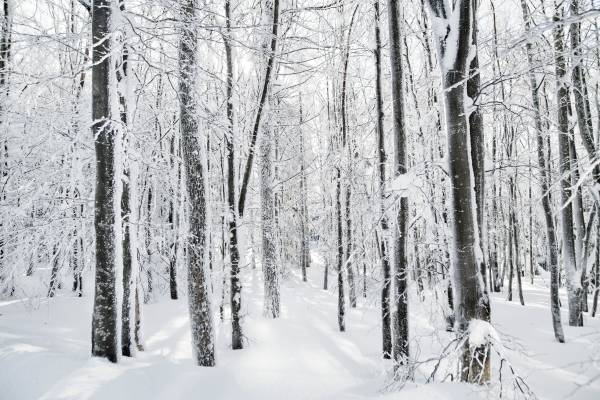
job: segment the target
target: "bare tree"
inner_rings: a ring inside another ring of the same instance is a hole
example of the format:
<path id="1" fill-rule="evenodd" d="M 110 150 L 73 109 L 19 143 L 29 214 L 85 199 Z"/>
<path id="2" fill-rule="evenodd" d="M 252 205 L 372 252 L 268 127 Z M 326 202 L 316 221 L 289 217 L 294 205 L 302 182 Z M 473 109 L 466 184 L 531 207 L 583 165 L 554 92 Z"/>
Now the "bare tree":
<path id="1" fill-rule="evenodd" d="M 95 137 L 96 169 L 95 212 L 94 224 L 96 239 L 96 266 L 95 289 L 92 328 L 92 355 L 106 358 L 113 362 L 117 362 L 119 352 L 118 311 L 118 303 L 116 285 L 118 271 L 117 246 L 121 245 L 116 238 L 120 235 L 120 205 L 118 189 L 120 178 L 120 165 L 115 165 L 118 158 L 117 150 L 119 147 L 117 131 L 111 124 L 111 95 L 115 92 L 111 90 L 111 73 L 115 73 L 111 66 L 111 30 L 112 10 L 110 0 L 93 0 L 92 25 L 93 48 L 92 55 L 93 64 L 92 71 L 92 133 Z"/>
<path id="2" fill-rule="evenodd" d="M 389 258 L 387 235 L 388 226 L 385 214 L 385 164 L 387 157 L 385 150 L 384 121 L 382 87 L 380 21 L 379 0 L 375 0 L 374 5 L 375 21 L 374 19 L 375 31 L 375 47 L 374 51 L 376 74 L 376 86 L 377 138 L 377 152 L 379 187 L 379 194 L 378 198 L 380 211 L 380 222 L 382 234 L 379 241 L 380 253 L 380 257 L 383 275 L 383 282 L 381 298 L 382 308 L 382 335 L 383 357 L 387 359 L 391 358 L 392 352 L 391 313 L 390 306 L 391 274 Z"/>
<path id="3" fill-rule="evenodd" d="M 569 326 L 578 326 L 582 325 L 581 306 L 582 291 L 580 277 L 577 270 L 573 229 L 573 207 L 571 202 L 570 163 L 568 108 L 568 101 L 569 93 L 566 80 L 566 66 L 563 24 L 560 23 L 564 12 L 562 6 L 556 5 L 554 20 L 556 24 L 554 31 L 555 63 L 555 70 L 557 81 L 557 121 L 559 149 L 559 170 L 561 174 L 561 200 L 562 204 L 561 211 L 563 246 L 563 258 L 569 301 Z"/>
<path id="4" fill-rule="evenodd" d="M 558 255 L 558 249 L 554 222 L 550 199 L 548 173 L 544 151 L 544 127 L 542 123 L 542 115 L 539 96 L 539 88 L 534 69 L 534 65 L 532 45 L 529 41 L 526 46 L 529 69 L 529 76 L 534 112 L 534 118 L 536 134 L 538 162 L 540 174 L 540 184 L 542 192 L 542 205 L 544 212 L 546 227 L 546 239 L 548 243 L 549 256 L 549 267 L 551 275 L 551 311 L 555 338 L 559 343 L 564 343 L 564 336 L 561 321 L 560 307 L 558 293 L 559 286 Z M 531 23 L 529 11 L 525 0 L 521 2 L 526 32 L 529 32 Z"/>
<path id="5" fill-rule="evenodd" d="M 482 254 L 481 249 L 476 249 L 478 240 L 476 212 L 473 208 L 475 198 L 469 141 L 468 116 L 465 87 L 469 74 L 470 49 L 472 45 L 472 32 L 474 19 L 474 9 L 472 0 L 456 0 L 451 10 L 449 3 L 441 0 L 428 0 L 431 19 L 437 18 L 434 33 L 436 38 L 444 91 L 448 147 L 449 171 L 452 195 L 453 271 L 453 287 L 455 320 L 455 330 L 460 334 L 467 334 L 471 322 L 479 317 L 479 302 L 482 296 L 480 264 L 484 260 L 478 260 L 477 254 Z M 472 357 L 479 360 L 480 356 L 472 355 L 467 339 L 462 351 L 461 380 L 471 382 L 486 382 L 488 378 L 483 375 L 483 364 L 472 362 Z M 476 348 L 474 352 L 480 352 L 482 348 Z"/>
<path id="6" fill-rule="evenodd" d="M 408 271 L 408 219 L 409 215 L 408 206 L 408 193 L 398 193 L 399 201 L 399 209 L 395 218 L 394 237 L 394 300 L 396 309 L 392 318 L 393 334 L 393 356 L 396 364 L 405 364 L 409 355 L 408 328 L 408 295 L 407 291 Z M 408 167 L 406 149 L 406 134 L 404 108 L 404 89 L 402 61 L 402 34 L 400 25 L 401 21 L 400 3 L 396 0 L 388 0 L 388 15 L 390 46 L 390 56 L 392 71 L 392 85 L 394 148 L 394 177 L 399 178 L 408 172 Z"/>
<path id="7" fill-rule="evenodd" d="M 190 203 L 188 215 L 189 237 L 187 243 L 188 283 L 188 298 L 194 357 L 199 366 L 215 366 L 214 336 L 212 322 L 212 311 L 209 298 L 210 284 L 207 268 L 207 237 L 210 233 L 207 229 L 206 159 L 205 148 L 201 140 L 197 118 L 197 101 L 195 97 L 195 85 L 197 73 L 197 51 L 196 10 L 198 5 L 196 0 L 183 0 L 181 6 L 181 36 L 179 48 L 179 82 L 180 126 L 187 192 Z"/>

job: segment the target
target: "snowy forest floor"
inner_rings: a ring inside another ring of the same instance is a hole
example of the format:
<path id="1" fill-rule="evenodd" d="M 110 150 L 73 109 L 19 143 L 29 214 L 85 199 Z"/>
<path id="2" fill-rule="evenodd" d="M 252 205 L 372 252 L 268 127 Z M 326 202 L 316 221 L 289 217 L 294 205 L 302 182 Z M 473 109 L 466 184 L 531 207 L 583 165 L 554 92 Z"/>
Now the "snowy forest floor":
<path id="1" fill-rule="evenodd" d="M 328 291 L 322 290 L 323 271 L 319 265 L 309 268 L 309 282 L 303 283 L 297 270 L 281 285 L 282 316 L 277 320 L 262 318 L 262 275 L 260 269 L 244 271 L 243 308 L 246 315 L 242 326 L 247 339 L 245 350 L 233 351 L 230 347 L 230 323 L 218 321 L 218 310 L 215 316 L 217 352 L 216 368 L 198 368 L 192 363 L 191 342 L 186 297 L 173 301 L 166 297 L 143 308 L 143 328 L 147 349 L 133 358 L 122 358 L 118 364 L 90 358 L 90 334 L 93 294 L 92 279 L 88 276 L 85 297 L 73 297 L 65 290 L 59 290 L 56 298 L 34 302 L 26 300 L 0 301 L 0 400 L 39 399 L 295 399 L 364 399 L 368 398 L 436 400 L 453 399 L 474 399 L 486 397 L 486 392 L 476 393 L 472 387 L 458 383 L 410 384 L 400 393 L 383 391 L 391 375 L 390 364 L 382 362 L 381 355 L 380 305 L 360 297 L 358 307 L 347 312 L 346 333 L 339 333 L 337 326 L 337 292 L 333 286 Z M 524 282 L 525 307 L 521 306 L 515 291 L 513 302 L 506 302 L 506 293 L 493 293 L 492 298 L 492 323 L 506 337 L 514 337 L 514 345 L 523 351 L 508 350 L 512 363 L 540 399 L 600 399 L 600 367 L 591 361 L 600 351 L 600 318 L 586 318 L 584 328 L 564 327 L 567 344 L 559 344 L 554 341 L 549 308 L 549 291 L 541 277 L 536 277 L 534 286 Z M 411 335 L 428 322 L 421 306 L 411 304 Z M 426 354 L 429 340 L 424 336 L 420 343 L 411 343 L 411 350 Z M 38 269 L 35 276 L 23 279 L 24 286 L 39 284 L 43 269 Z M 567 321 L 566 292 L 561 290 L 563 324 Z M 438 332 L 437 335 L 451 337 L 452 333 Z"/>

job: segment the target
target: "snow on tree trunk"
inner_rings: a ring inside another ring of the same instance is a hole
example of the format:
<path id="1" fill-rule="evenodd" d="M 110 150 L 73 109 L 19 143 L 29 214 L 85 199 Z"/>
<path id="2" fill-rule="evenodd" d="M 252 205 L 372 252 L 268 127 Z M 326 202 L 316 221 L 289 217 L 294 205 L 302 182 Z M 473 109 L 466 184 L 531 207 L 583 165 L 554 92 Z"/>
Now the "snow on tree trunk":
<path id="1" fill-rule="evenodd" d="M 187 193 L 190 201 L 188 220 L 189 237 L 187 241 L 188 285 L 188 296 L 194 358 L 199 366 L 215 366 L 214 340 L 209 282 L 210 278 L 206 267 L 208 258 L 207 237 L 210 233 L 207 229 L 206 159 L 205 148 L 197 119 L 197 103 L 195 97 L 195 92 L 197 53 L 196 13 L 198 5 L 196 0 L 184 0 L 181 6 L 181 14 L 182 28 L 179 49 L 179 78 L 180 124 Z"/>
<path id="2" fill-rule="evenodd" d="M 307 280 L 307 269 L 310 265 L 310 243 L 308 223 L 307 190 L 307 181 L 305 159 L 305 155 L 304 132 L 302 128 L 303 123 L 302 106 L 302 99 L 300 95 L 300 106 L 299 110 L 300 118 L 299 124 L 300 128 L 300 136 L 299 140 L 300 144 L 300 194 L 301 198 L 300 203 L 300 220 L 301 248 L 300 261 L 303 280 L 305 283 Z"/>
<path id="3" fill-rule="evenodd" d="M 478 30 L 477 23 L 477 2 L 473 0 L 472 23 L 471 29 L 472 35 L 472 43 L 475 53 L 472 57 L 469 68 L 469 78 L 467 82 L 467 95 L 470 99 L 475 109 L 469 114 L 469 137 L 471 158 L 474 180 L 474 185 L 476 205 L 476 217 L 478 228 L 478 245 L 481 250 L 480 261 L 480 268 L 482 279 L 482 300 L 480 303 L 480 318 L 485 321 L 490 322 L 490 307 L 488 294 L 486 286 L 486 263 L 483 255 L 484 242 L 485 190 L 485 168 L 484 164 L 485 150 L 485 143 L 483 112 L 477 103 L 480 92 L 480 79 L 477 34 Z M 487 358 L 488 362 L 487 366 L 489 369 L 489 358 Z"/>
<path id="4" fill-rule="evenodd" d="M 121 260 L 120 181 L 121 170 L 120 159 L 120 142 L 119 131 L 110 121 L 117 116 L 113 115 L 116 98 L 115 71 L 111 56 L 112 4 L 111 0 L 94 0 L 92 18 L 93 58 L 92 77 L 92 115 L 93 123 L 92 130 L 95 140 L 96 163 L 95 213 L 94 224 L 96 239 L 96 256 L 95 289 L 92 325 L 92 355 L 106 358 L 113 362 L 117 362 L 120 351 L 119 343 L 120 335 L 118 278 L 120 273 Z"/>
<path id="5" fill-rule="evenodd" d="M 392 320 L 393 344 L 393 356 L 396 363 L 396 368 L 407 363 L 409 355 L 408 328 L 408 243 L 408 200 L 407 193 L 395 193 L 398 209 L 395 219 L 394 236 L 394 295 L 395 309 Z M 388 17 L 390 44 L 390 57 L 391 65 L 393 114 L 392 114 L 394 138 L 394 177 L 397 178 L 407 173 L 408 167 L 406 149 L 406 134 L 404 108 L 404 92 L 402 58 L 402 36 L 400 24 L 402 20 L 399 1 L 395 0 L 388 0 Z M 399 373 L 395 376 L 399 379 Z"/>
<path id="6" fill-rule="evenodd" d="M 580 271 L 577 271 L 573 230 L 573 208 L 570 199 L 571 195 L 570 172 L 570 163 L 568 117 L 568 99 L 569 93 L 566 84 L 566 62 L 564 52 L 563 24 L 557 24 L 554 30 L 555 64 L 555 69 L 557 80 L 557 96 L 558 118 L 557 122 L 559 149 L 559 169 L 561 176 L 561 210 L 563 245 L 563 257 L 569 302 L 569 326 L 580 326 L 581 318 L 581 303 L 582 291 L 580 279 Z M 555 11 L 554 22 L 561 22 L 563 10 L 558 6 Z"/>
<path id="7" fill-rule="evenodd" d="M 9 91 L 8 87 L 9 67 L 11 57 L 12 35 L 12 25 L 14 12 L 14 8 L 12 0 L 3 0 L 2 28 L 0 39 L 0 95 L 3 99 L 0 102 L 0 129 L 7 133 L 6 109 L 4 97 L 8 97 Z M 8 178 L 8 141 L 3 133 L 0 140 L 0 185 L 6 185 Z M 0 217 L 0 285 L 5 277 L 5 267 L 4 263 L 5 251 L 4 232 L 2 230 L 4 223 Z M 3 189 L 0 202 L 6 201 L 6 190 Z"/>
<path id="8" fill-rule="evenodd" d="M 352 161 L 352 157 L 351 146 L 348 139 L 348 128 L 346 104 L 347 102 L 347 89 L 348 67 L 350 55 L 350 44 L 352 29 L 358 7 L 355 7 L 349 26 L 346 46 L 345 50 L 341 97 L 341 107 L 340 111 L 342 123 L 341 129 L 342 139 L 342 150 L 347 149 L 348 153 L 348 157 L 345 164 L 346 174 L 345 218 L 346 226 L 346 248 L 343 257 L 346 268 L 349 291 L 349 301 L 351 307 L 356 307 L 356 288 L 353 268 L 353 264 L 351 260 L 352 248 L 352 231 L 351 208 L 351 197 L 352 175 L 351 171 Z M 340 154 L 340 158 L 343 158 L 343 154 Z"/>
<path id="9" fill-rule="evenodd" d="M 272 128 L 268 122 L 263 125 L 263 131 L 259 150 L 260 160 L 260 186 L 261 208 L 262 252 L 262 265 L 264 277 L 264 293 L 263 316 L 269 318 L 279 318 L 280 310 L 279 279 L 279 274 L 277 269 L 275 241 L 274 210 L 273 182 L 272 171 L 273 167 L 272 152 Z"/>
<path id="10" fill-rule="evenodd" d="M 480 266 L 483 261 L 483 254 L 480 247 L 476 215 L 476 203 L 468 121 L 470 102 L 466 92 L 466 83 L 470 61 L 475 54 L 471 53 L 473 24 L 474 18 L 472 0 L 456 0 L 453 10 L 447 9 L 448 3 L 441 0 L 428 0 L 433 29 L 437 44 L 444 89 L 448 148 L 449 170 L 452 198 L 453 274 L 453 287 L 455 320 L 455 329 L 461 336 L 468 332 L 470 323 L 479 317 L 479 303 L 482 298 L 482 280 Z M 461 357 L 461 380 L 470 382 L 485 383 L 485 377 L 472 361 L 472 357 L 479 359 L 478 353 L 482 347 L 471 348 L 467 339 Z"/>
<path id="11" fill-rule="evenodd" d="M 551 208 L 549 186 L 548 174 L 544 149 L 544 137 L 545 133 L 543 129 L 541 109 L 539 95 L 539 89 L 534 69 L 532 44 L 529 41 L 526 46 L 529 68 L 529 75 L 533 106 L 534 110 L 534 119 L 536 132 L 538 161 L 540 177 L 540 183 L 542 194 L 542 203 L 546 225 L 546 236 L 548 244 L 549 257 L 549 268 L 551 275 L 551 282 L 550 295 L 551 311 L 555 338 L 559 343 L 564 343 L 564 336 L 561 321 L 561 317 L 558 293 L 558 247 L 552 209 Z M 528 8 L 525 0 L 521 0 L 522 9 L 526 32 L 530 31 L 530 18 Z"/>
<path id="12" fill-rule="evenodd" d="M 344 288 L 343 275 L 344 253 L 343 242 L 342 219 L 341 194 L 341 169 L 338 165 L 337 170 L 336 197 L 336 202 L 337 232 L 337 275 L 338 297 L 338 325 L 340 332 L 345 332 L 345 307 Z"/>
<path id="13" fill-rule="evenodd" d="M 264 291 L 263 316 L 269 318 L 279 318 L 280 310 L 279 275 L 277 264 L 274 194 L 273 189 L 273 155 L 272 146 L 274 125 L 269 120 L 262 123 L 262 136 L 259 148 L 260 164 L 260 189 L 262 244 L 262 264 L 264 279 Z M 274 21 L 274 3 L 266 1 L 264 13 L 265 25 L 269 22 Z M 263 88 L 267 91 L 268 105 L 272 104 L 271 87 L 270 85 Z M 269 35 L 267 31 L 264 49 L 268 51 Z M 267 55 L 267 65 L 271 55 Z"/>
<path id="14" fill-rule="evenodd" d="M 117 92 L 119 101 L 121 128 L 125 133 L 122 138 L 124 163 L 122 167 L 123 171 L 121 199 L 122 236 L 123 292 L 123 299 L 121 307 L 121 355 L 130 357 L 135 354 L 134 336 L 135 322 L 133 315 L 135 308 L 134 294 L 138 271 L 136 230 L 137 198 L 137 167 L 131 165 L 135 162 L 131 156 L 134 145 L 134 138 L 129 133 L 128 124 L 130 120 L 130 93 L 128 49 L 127 45 L 123 42 L 127 32 L 120 27 L 120 31 L 117 36 L 116 68 Z M 125 11 L 124 0 L 119 0 L 119 12 Z M 120 51 L 120 59 L 118 55 Z"/>
<path id="15" fill-rule="evenodd" d="M 179 244 L 179 220 L 180 216 L 177 209 L 180 180 L 180 167 L 179 162 L 176 158 L 177 153 L 176 148 L 179 148 L 175 145 L 176 139 L 174 135 L 170 141 L 170 162 L 172 181 L 172 185 L 169 194 L 170 198 L 169 203 L 169 216 L 168 218 L 173 237 L 169 257 L 169 280 L 170 296 L 172 300 L 178 300 L 177 275 L 178 256 Z"/>
<path id="16" fill-rule="evenodd" d="M 391 274 L 388 250 L 388 229 L 384 203 L 385 195 L 385 165 L 387 158 L 385 151 L 384 120 L 383 108 L 381 60 L 380 16 L 379 5 L 379 0 L 375 0 L 374 5 L 375 19 L 374 23 L 375 27 L 375 47 L 374 52 L 376 72 L 376 81 L 377 128 L 377 145 L 376 149 L 377 153 L 378 165 L 377 169 L 379 181 L 378 196 L 380 219 L 380 224 L 382 233 L 379 245 L 380 249 L 380 262 L 382 267 L 383 277 L 383 281 L 381 297 L 382 311 L 382 345 L 383 357 L 387 359 L 391 359 L 392 353 L 391 316 L 390 307 Z"/>

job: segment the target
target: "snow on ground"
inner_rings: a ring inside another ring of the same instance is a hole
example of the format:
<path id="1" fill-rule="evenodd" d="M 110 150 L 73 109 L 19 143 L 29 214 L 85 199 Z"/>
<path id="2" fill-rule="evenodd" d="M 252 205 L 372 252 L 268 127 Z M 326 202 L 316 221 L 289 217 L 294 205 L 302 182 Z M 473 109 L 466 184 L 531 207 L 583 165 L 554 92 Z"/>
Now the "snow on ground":
<path id="1" fill-rule="evenodd" d="M 61 399 L 237 399 L 341 399 L 430 400 L 477 399 L 485 396 L 467 385 L 455 383 L 410 384 L 400 393 L 382 392 L 391 369 L 380 358 L 380 309 L 372 303 L 363 307 L 364 299 L 359 298 L 359 307 L 347 313 L 347 332 L 339 333 L 337 326 L 337 292 L 322 290 L 322 269 L 313 266 L 309 271 L 309 283 L 303 283 L 298 272 L 282 284 L 282 317 L 276 320 L 262 318 L 262 282 L 260 270 L 247 270 L 244 276 L 243 302 L 246 315 L 243 328 L 248 340 L 244 351 L 230 350 L 230 323 L 216 320 L 217 366 L 213 368 L 196 367 L 192 362 L 186 297 L 176 301 L 165 298 L 143 308 L 144 328 L 147 350 L 134 358 L 124 358 L 117 364 L 90 358 L 90 335 L 93 292 L 88 278 L 87 294 L 84 298 L 69 297 L 65 290 L 49 301 L 43 300 L 38 308 L 27 306 L 27 300 L 0 301 L 0 400 Z M 569 365 L 588 360 L 600 351 L 600 319 L 587 319 L 584 329 L 564 326 L 567 344 L 555 343 L 551 327 L 547 290 L 542 279 L 536 276 L 536 285 L 524 284 L 526 308 L 516 301 L 507 302 L 503 293 L 493 294 L 492 321 L 501 333 L 517 338 L 531 357 L 520 357 L 518 353 L 509 351 L 512 361 L 540 399 L 600 399 L 600 377 L 591 383 L 585 383 L 600 372 L 596 364 Z M 411 332 L 425 331 L 431 318 L 423 315 L 423 308 L 411 304 Z M 563 292 L 563 321 L 567 321 L 566 296 Z M 33 285 L 38 277 L 24 278 L 24 285 Z M 426 355 L 428 345 L 424 342 L 418 347 L 421 354 Z M 576 392 L 577 384 L 585 385 Z"/>

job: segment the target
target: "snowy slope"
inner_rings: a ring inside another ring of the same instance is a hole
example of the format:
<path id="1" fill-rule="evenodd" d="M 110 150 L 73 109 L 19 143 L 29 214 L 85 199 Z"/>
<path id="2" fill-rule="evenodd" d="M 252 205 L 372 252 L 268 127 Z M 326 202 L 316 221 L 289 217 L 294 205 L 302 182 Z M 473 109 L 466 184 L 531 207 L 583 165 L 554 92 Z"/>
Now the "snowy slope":
<path id="1" fill-rule="evenodd" d="M 69 297 L 64 290 L 49 302 L 45 299 L 38 308 L 25 307 L 26 301 L 0 301 L 0 400 L 39 399 L 362 399 L 369 398 L 396 399 L 457 399 L 485 397 L 485 393 L 475 393 L 469 386 L 453 383 L 437 383 L 424 386 L 411 384 L 399 393 L 386 393 L 384 389 L 390 372 L 380 357 L 379 307 L 372 305 L 363 306 L 365 300 L 361 298 L 359 307 L 347 313 L 347 333 L 337 331 L 336 292 L 321 290 L 322 270 L 313 266 L 309 271 L 309 283 L 303 283 L 297 274 L 282 284 L 282 319 L 270 320 L 262 318 L 262 282 L 260 270 L 246 271 L 244 278 L 243 300 L 245 316 L 243 328 L 248 340 L 246 349 L 239 351 L 230 350 L 230 324 L 217 322 L 217 368 L 198 368 L 192 364 L 187 299 L 175 301 L 165 298 L 144 308 L 144 328 L 147 350 L 134 358 L 124 358 L 116 365 L 90 357 L 90 334 L 92 303 L 91 287 L 84 298 Z M 547 290 L 542 280 L 536 277 L 536 285 L 524 285 L 526 307 L 504 301 L 505 294 L 493 295 L 492 320 L 502 333 L 519 338 L 524 349 L 530 353 L 531 359 L 509 351 L 511 358 L 540 399 L 561 399 L 571 394 L 573 399 L 600 399 L 600 378 L 591 384 L 584 383 L 600 372 L 597 364 L 569 365 L 588 360 L 600 351 L 600 319 L 587 320 L 584 328 L 564 328 L 568 344 L 555 343 L 551 329 Z M 427 324 L 420 307 L 412 305 L 411 332 L 415 332 Z M 419 352 L 426 355 L 428 345 L 423 341 Z M 577 383 L 585 385 L 577 391 Z"/>

